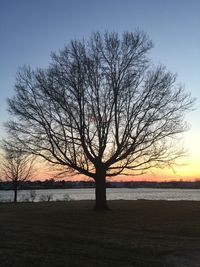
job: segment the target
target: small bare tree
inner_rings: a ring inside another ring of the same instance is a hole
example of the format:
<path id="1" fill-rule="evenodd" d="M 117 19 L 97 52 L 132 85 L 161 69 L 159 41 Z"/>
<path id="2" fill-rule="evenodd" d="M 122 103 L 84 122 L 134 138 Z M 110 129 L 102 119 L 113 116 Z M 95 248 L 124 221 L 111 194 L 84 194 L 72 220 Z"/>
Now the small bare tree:
<path id="1" fill-rule="evenodd" d="M 4 140 L 2 147 L 3 152 L 1 166 L 2 177 L 7 181 L 11 182 L 13 190 L 14 190 L 14 202 L 17 202 L 17 194 L 19 189 L 23 182 L 24 182 L 31 179 L 33 175 L 34 169 L 33 170 L 34 161 L 34 157 L 27 154 L 24 150 L 22 146 L 20 146 L 16 147 L 16 144 L 9 142 L 5 142 Z"/>
<path id="2" fill-rule="evenodd" d="M 31 202 L 34 202 L 36 197 L 36 195 L 37 195 L 35 190 L 30 190 L 30 198 Z"/>
<path id="3" fill-rule="evenodd" d="M 176 75 L 169 72 L 162 66 L 152 67 L 148 58 L 148 52 L 152 48 L 152 44 L 144 33 L 137 31 L 133 33 L 124 32 L 121 39 L 117 33 L 94 33 L 89 41 L 74 41 L 58 54 L 52 54 L 52 63 L 48 69 L 40 69 L 33 71 L 28 67 L 19 72 L 15 87 L 16 93 L 14 97 L 9 100 L 9 110 L 14 119 L 7 123 L 7 128 L 20 143 L 26 146 L 27 150 L 34 154 L 39 155 L 53 164 L 63 166 L 67 171 L 72 170 L 76 173 L 83 174 L 94 179 L 96 184 L 96 210 L 102 210 L 107 209 L 106 194 L 106 177 L 116 176 L 120 174 L 135 175 L 140 175 L 150 168 L 157 167 L 173 166 L 177 159 L 183 155 L 183 151 L 176 145 L 178 135 L 188 129 L 184 121 L 184 114 L 192 107 L 193 101 L 189 94 L 185 93 L 183 87 L 176 83 Z"/>

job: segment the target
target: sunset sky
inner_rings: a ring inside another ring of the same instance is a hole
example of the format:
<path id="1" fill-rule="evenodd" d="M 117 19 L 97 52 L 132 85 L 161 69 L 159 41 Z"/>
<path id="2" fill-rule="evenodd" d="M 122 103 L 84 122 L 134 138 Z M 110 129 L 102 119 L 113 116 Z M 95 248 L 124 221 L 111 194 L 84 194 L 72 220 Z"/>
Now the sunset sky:
<path id="1" fill-rule="evenodd" d="M 1 96 L 0 101 L 0 138 L 5 135 L 2 124 L 8 118 L 6 98 L 13 95 L 14 89 L 15 76 L 19 67 L 25 65 L 29 65 L 33 68 L 42 67 L 46 67 L 50 61 L 50 55 L 51 51 L 57 51 L 63 48 L 64 44 L 68 44 L 71 39 L 77 38 L 88 37 L 93 32 L 97 30 L 102 31 L 115 31 L 121 33 L 126 30 L 131 31 L 138 29 L 145 31 L 153 41 L 154 47 L 151 52 L 150 57 L 155 64 L 162 63 L 171 71 L 178 74 L 178 81 L 185 86 L 186 91 L 191 92 L 192 96 L 196 98 L 195 109 L 186 118 L 192 129 L 183 135 L 183 142 L 188 151 L 188 157 L 182 160 L 185 166 L 175 168 L 175 173 L 168 170 L 159 171 L 155 170 L 144 177 L 144 179 L 193 179 L 200 178 L 200 65 L 200 0 L 194 0 L 84 0 L 36 0 L 32 1 L 24 0 L 0 0 L 0 92 Z"/>

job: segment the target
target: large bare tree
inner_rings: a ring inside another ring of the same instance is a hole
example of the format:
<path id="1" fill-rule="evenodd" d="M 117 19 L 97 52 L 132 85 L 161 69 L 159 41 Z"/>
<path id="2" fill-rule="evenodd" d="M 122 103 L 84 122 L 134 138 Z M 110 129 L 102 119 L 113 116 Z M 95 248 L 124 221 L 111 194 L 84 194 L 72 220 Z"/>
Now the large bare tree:
<path id="1" fill-rule="evenodd" d="M 34 159 L 33 155 L 28 155 L 21 146 L 16 147 L 16 143 L 6 142 L 5 139 L 2 145 L 1 144 L 2 153 L 1 166 L 0 164 L 2 178 L 7 181 L 11 183 L 13 191 L 14 191 L 14 197 L 13 202 L 17 202 L 17 199 L 18 191 L 23 183 L 26 181 L 30 180 L 33 176 L 34 170 Z"/>
<path id="2" fill-rule="evenodd" d="M 15 96 L 9 100 L 9 110 L 14 119 L 7 122 L 7 127 L 14 137 L 31 152 L 42 157 L 55 165 L 62 165 L 68 170 L 72 170 L 77 173 L 83 174 L 94 179 L 96 184 L 96 210 L 107 209 L 106 194 L 106 177 L 115 176 L 121 174 L 138 175 L 144 173 L 148 168 L 157 167 L 172 166 L 182 154 L 182 150 L 175 144 L 177 135 L 187 130 L 187 126 L 184 121 L 184 114 L 191 108 L 193 101 L 189 94 L 185 93 L 182 86 L 176 83 L 176 75 L 169 72 L 163 66 L 153 67 L 148 58 L 148 52 L 152 47 L 152 43 L 144 33 L 136 31 L 132 33 L 126 32 L 120 37 L 115 33 L 94 33 L 89 40 L 73 41 L 57 54 L 52 54 L 52 61 L 48 69 L 32 70 L 28 67 L 23 68 L 18 74 L 15 87 Z"/>

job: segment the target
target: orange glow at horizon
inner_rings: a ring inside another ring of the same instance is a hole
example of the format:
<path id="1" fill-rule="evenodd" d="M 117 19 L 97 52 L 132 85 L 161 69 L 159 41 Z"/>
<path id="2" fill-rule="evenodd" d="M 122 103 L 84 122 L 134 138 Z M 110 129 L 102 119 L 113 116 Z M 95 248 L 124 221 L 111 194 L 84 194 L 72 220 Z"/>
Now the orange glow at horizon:
<path id="1" fill-rule="evenodd" d="M 112 177 L 107 178 L 108 181 L 154 181 L 158 182 L 175 181 L 195 181 L 200 180 L 200 173 L 198 163 L 193 161 L 190 165 L 185 165 L 175 168 L 174 172 L 170 169 L 155 169 L 143 175 L 133 176 L 126 176 L 122 174 L 115 177 L 110 178 Z M 80 181 L 80 180 L 87 181 L 92 179 L 81 174 L 79 175 L 74 175 L 68 174 L 67 173 L 65 177 L 56 177 L 55 173 L 52 172 L 48 170 L 48 171 L 44 169 L 40 165 L 40 170 L 37 174 L 33 179 L 34 180 L 43 180 L 55 178 L 53 179 L 57 180 Z"/>
<path id="2" fill-rule="evenodd" d="M 109 178 L 106 180 L 113 181 L 159 181 L 157 182 L 166 181 L 193 181 L 200 180 L 200 160 L 199 162 L 200 156 L 200 140 L 199 135 L 197 130 L 191 134 L 191 132 L 187 132 L 184 139 L 186 144 L 185 147 L 189 147 L 188 157 L 184 158 L 179 161 L 180 166 L 177 166 L 173 171 L 170 169 L 154 169 L 143 175 L 139 176 L 126 176 L 120 175 L 116 177 Z M 48 164 L 40 163 L 36 165 L 38 170 L 34 179 L 43 180 L 47 179 L 56 178 L 55 173 L 49 168 Z M 65 180 L 77 181 L 84 180 L 90 180 L 92 179 L 82 175 L 78 175 L 74 176 L 74 175 L 69 174 L 64 178 L 59 178 L 60 180 L 64 179 Z"/>

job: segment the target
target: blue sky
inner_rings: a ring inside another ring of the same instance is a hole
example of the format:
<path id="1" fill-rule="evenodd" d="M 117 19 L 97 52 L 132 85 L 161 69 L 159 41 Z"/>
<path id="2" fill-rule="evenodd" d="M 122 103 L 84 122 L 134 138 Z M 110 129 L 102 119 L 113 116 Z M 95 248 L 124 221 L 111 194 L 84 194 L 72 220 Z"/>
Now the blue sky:
<path id="1" fill-rule="evenodd" d="M 197 98 L 195 111 L 188 115 L 187 119 L 192 127 L 191 131 L 185 135 L 185 144 L 190 150 L 191 158 L 200 159 L 200 154 L 199 150 L 200 144 L 199 138 L 200 128 L 199 120 L 200 116 L 200 0 L 194 0 L 97 0 L 33 0 L 0 0 L 0 116 L 0 136 L 3 136 L 3 131 L 2 122 L 6 120 L 7 116 L 6 107 L 6 98 L 13 95 L 13 90 L 16 72 L 20 66 L 29 65 L 34 68 L 47 66 L 50 60 L 50 55 L 51 51 L 57 51 L 63 48 L 71 39 L 76 38 L 88 37 L 94 31 L 98 30 L 103 31 L 107 30 L 121 33 L 126 30 L 133 31 L 136 29 L 140 29 L 146 32 L 154 43 L 154 47 L 150 55 L 155 64 L 162 63 L 166 65 L 169 70 L 178 74 L 178 81 L 184 84 L 187 91 L 191 92 L 193 96 Z"/>

